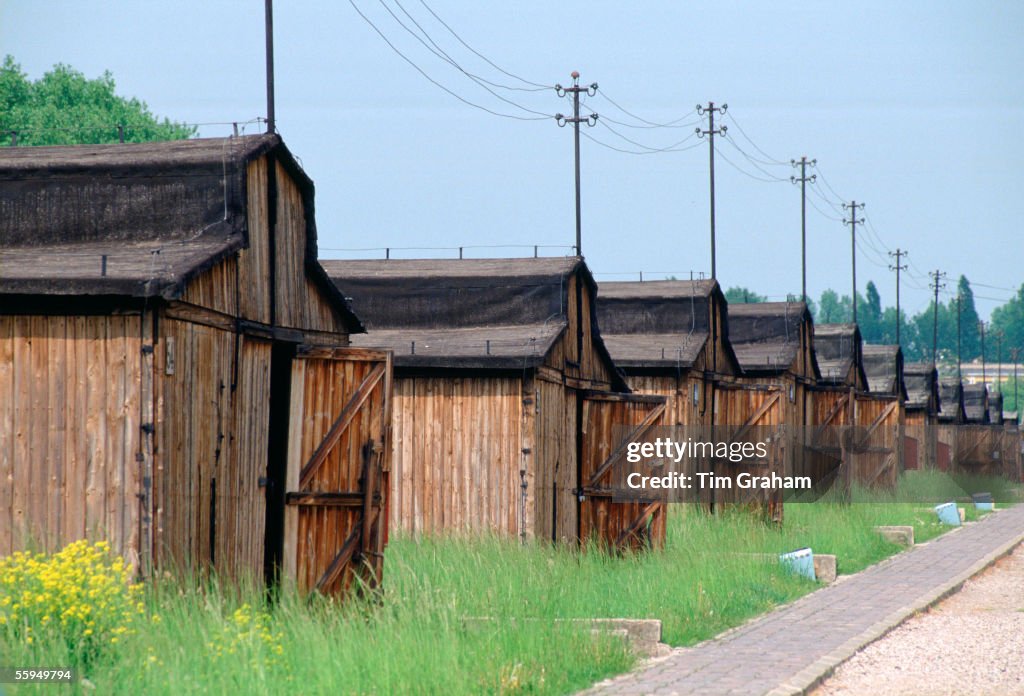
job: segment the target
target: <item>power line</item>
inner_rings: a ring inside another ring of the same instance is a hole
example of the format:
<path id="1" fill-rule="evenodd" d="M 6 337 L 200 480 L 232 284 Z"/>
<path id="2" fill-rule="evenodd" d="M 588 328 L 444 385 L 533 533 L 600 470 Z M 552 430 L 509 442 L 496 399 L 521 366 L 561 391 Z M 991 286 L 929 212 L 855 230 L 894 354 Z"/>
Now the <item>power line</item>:
<path id="1" fill-rule="evenodd" d="M 827 205 L 838 215 L 842 215 L 842 210 L 839 204 L 835 203 L 828 197 L 816 186 L 810 189 L 813 194 L 818 197 L 821 201 Z"/>
<path id="2" fill-rule="evenodd" d="M 782 182 L 786 181 L 786 178 L 777 176 L 763 168 L 758 162 L 760 162 L 755 158 L 754 158 L 744 151 L 735 140 L 735 139 L 728 135 L 724 135 L 724 139 L 728 142 L 746 159 L 759 171 L 771 180 Z"/>
<path id="3" fill-rule="evenodd" d="M 807 200 L 816 211 L 825 218 L 833 221 L 842 222 L 843 218 L 834 216 L 827 213 L 817 206 L 813 199 L 809 198 Z"/>
<path id="4" fill-rule="evenodd" d="M 722 153 L 720 147 L 715 147 L 714 150 L 722 159 L 739 172 L 752 179 L 766 183 L 773 183 L 784 182 L 788 180 L 775 177 L 771 178 L 766 178 L 752 174 L 741 168 Z"/>
<path id="5" fill-rule="evenodd" d="M 403 22 L 387 4 L 384 0 L 378 0 L 379 3 L 395 21 L 399 25 L 430 52 L 459 71 L 493 96 L 510 105 L 529 113 L 547 117 L 544 113 L 524 106 L 495 92 L 489 85 L 501 88 L 507 87 L 487 80 L 467 71 L 438 45 L 433 40 L 417 21 L 411 16 L 397 0 L 392 0 L 423 34 L 425 40 Z"/>
<path id="6" fill-rule="evenodd" d="M 430 46 L 423 42 L 418 35 L 413 32 L 401 22 L 388 7 L 383 0 L 378 0 L 383 7 L 394 17 L 397 22 L 433 53 L 475 81 L 484 83 L 499 88 L 514 91 L 534 92 L 552 90 L 554 86 L 524 88 L 498 83 L 468 72 L 453 58 L 437 44 L 430 35 L 422 26 L 405 8 L 398 0 L 392 0 L 395 4 L 418 29 L 430 44 Z"/>
<path id="7" fill-rule="evenodd" d="M 652 147 L 629 138 L 620 133 L 606 123 L 606 118 L 602 116 L 598 123 L 611 132 L 623 140 L 633 145 L 652 152 L 664 152 L 674 150 L 688 141 L 696 137 L 696 133 L 692 133 L 685 138 L 673 144 L 663 147 Z"/>
<path id="8" fill-rule="evenodd" d="M 864 256 L 868 262 L 880 268 L 888 268 L 888 264 L 876 251 L 864 246 L 862 236 L 856 239 L 856 247 Z M 871 254 L 866 253 L 870 250 Z"/>
<path id="9" fill-rule="evenodd" d="M 843 201 L 845 200 L 843 196 L 839 195 L 831 185 L 828 180 L 824 175 L 819 168 L 818 173 L 819 177 L 828 189 L 835 197 L 839 201 Z"/>
<path id="10" fill-rule="evenodd" d="M 652 150 L 636 150 L 618 147 L 598 139 L 586 132 L 580 132 L 582 136 L 600 146 L 613 151 L 625 154 L 646 156 L 647 155 L 654 155 L 666 153 L 683 152 L 694 149 L 703 143 L 698 143 L 689 146 L 672 149 Z M 603 116 L 599 124 L 603 125 Z"/>
<path id="11" fill-rule="evenodd" d="M 1017 293 L 1019 290 L 1019 288 L 1011 288 L 998 286 L 988 285 L 972 281 L 971 284 L 972 287 L 976 286 L 991 289 L 1002 290 Z"/>
<path id="12" fill-rule="evenodd" d="M 784 166 L 788 163 L 773 158 L 758 146 L 746 133 L 742 127 L 735 118 L 733 113 L 729 113 L 728 117 L 733 123 L 748 142 L 762 155 L 768 160 L 762 162 L 762 164 L 771 165 Z"/>
<path id="13" fill-rule="evenodd" d="M 357 13 L 380 37 L 395 53 L 431 83 L 464 104 L 483 111 L 495 116 L 523 121 L 534 121 L 547 120 L 554 116 L 523 116 L 499 112 L 466 99 L 433 78 L 397 48 L 377 26 L 359 8 L 353 0 L 348 0 L 350 4 Z"/>
<path id="14" fill-rule="evenodd" d="M 887 252 L 891 251 L 882 239 L 873 224 L 873 222 L 869 216 L 865 216 L 868 231 L 870 236 L 872 236 L 885 250 Z"/>
<path id="15" fill-rule="evenodd" d="M 435 12 L 424 0 L 420 0 L 421 3 L 434 18 L 443 26 L 466 48 L 497 70 L 507 76 L 534 87 L 539 91 L 547 90 L 553 88 L 549 85 L 545 85 L 525 79 L 500 67 L 484 55 L 475 49 L 462 39 L 460 35 Z"/>
<path id="16" fill-rule="evenodd" d="M 693 127 L 702 120 L 697 120 L 686 123 L 679 123 L 689 117 L 695 112 L 692 110 L 681 116 L 671 121 L 663 123 L 653 122 L 636 115 L 623 107 L 615 101 L 602 89 L 600 96 L 621 112 L 645 125 L 631 125 L 615 122 L 620 125 L 637 128 L 686 128 Z"/>

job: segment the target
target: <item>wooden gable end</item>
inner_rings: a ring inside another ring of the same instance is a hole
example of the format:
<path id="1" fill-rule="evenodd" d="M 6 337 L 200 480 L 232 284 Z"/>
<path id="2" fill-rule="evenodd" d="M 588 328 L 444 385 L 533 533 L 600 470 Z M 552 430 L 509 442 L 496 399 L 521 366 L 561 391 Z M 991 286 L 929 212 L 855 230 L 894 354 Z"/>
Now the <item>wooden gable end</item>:
<path id="1" fill-rule="evenodd" d="M 248 244 L 235 255 L 214 266 L 191 281 L 182 296 L 182 301 L 246 320 L 263 324 L 333 334 L 349 334 L 349 325 L 339 305 L 342 301 L 328 295 L 333 289 L 324 273 L 323 280 L 316 277 L 318 267 L 310 240 L 312 225 L 311 203 L 288 170 L 271 152 L 248 162 L 246 174 Z"/>
<path id="2" fill-rule="evenodd" d="M 705 363 L 710 365 L 702 369 L 712 369 L 717 375 L 735 376 L 740 374 L 740 368 L 728 342 L 726 317 L 727 309 L 727 304 L 724 297 L 719 290 L 711 293 L 708 305 L 709 317 L 709 326 L 713 327 L 712 335 L 714 340 L 709 341 L 709 349 L 714 352 L 710 355 L 710 360 Z"/>
<path id="3" fill-rule="evenodd" d="M 567 327 L 549 352 L 544 364 L 564 374 L 566 378 L 588 383 L 587 388 L 613 389 L 622 387 L 622 383 L 599 335 L 595 315 L 593 286 L 582 277 L 580 270 L 569 276 L 565 291 Z"/>

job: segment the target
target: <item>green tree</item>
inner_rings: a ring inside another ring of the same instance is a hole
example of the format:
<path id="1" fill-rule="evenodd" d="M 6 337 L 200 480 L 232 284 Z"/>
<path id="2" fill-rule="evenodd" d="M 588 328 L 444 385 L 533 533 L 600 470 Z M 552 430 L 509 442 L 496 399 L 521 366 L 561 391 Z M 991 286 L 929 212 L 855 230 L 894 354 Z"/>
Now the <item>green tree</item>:
<path id="1" fill-rule="evenodd" d="M 863 303 L 858 298 L 858 324 L 864 341 L 870 343 L 882 343 L 884 330 L 882 322 L 883 314 L 880 295 L 876 286 L 872 281 L 868 281 L 866 288 L 866 297 Z"/>
<path id="2" fill-rule="evenodd" d="M 979 316 L 976 310 L 973 294 L 969 281 L 965 276 L 961 275 L 958 284 L 958 291 L 960 298 L 959 315 L 960 327 L 960 361 L 967 362 L 979 357 L 981 353 L 980 340 Z M 955 296 L 950 301 L 950 309 L 954 323 L 957 319 L 957 300 Z M 951 349 L 956 350 L 955 336 Z"/>
<path id="3" fill-rule="evenodd" d="M 734 286 L 725 291 L 725 296 L 728 302 L 737 304 L 748 303 L 758 303 L 767 301 L 767 297 L 752 291 L 745 287 Z"/>
<path id="4" fill-rule="evenodd" d="M 1010 349 L 1016 348 L 1024 354 L 1024 284 L 1022 284 L 1016 295 L 1005 304 L 994 309 L 991 315 L 991 331 L 1001 331 L 1003 335 L 1002 344 L 1002 357 L 1004 361 L 1009 359 Z M 996 360 L 996 346 L 995 341 L 987 341 L 986 351 L 990 359 Z"/>
<path id="5" fill-rule="evenodd" d="M 114 77 L 108 72 L 92 80 L 67 65 L 58 64 L 38 80 L 31 81 L 11 55 L 7 55 L 0 67 L 0 129 L 2 145 L 11 145 L 11 132 L 16 133 L 17 145 L 45 145 L 119 142 L 118 126 L 122 126 L 125 140 L 130 142 L 183 139 L 196 135 L 195 127 L 154 116 L 143 101 L 116 95 Z"/>
<path id="6" fill-rule="evenodd" d="M 815 317 L 816 323 L 828 324 L 829 323 L 845 323 L 851 321 L 852 313 L 851 304 L 849 296 L 840 297 L 833 289 L 828 289 L 822 292 L 818 304 L 818 310 Z"/>

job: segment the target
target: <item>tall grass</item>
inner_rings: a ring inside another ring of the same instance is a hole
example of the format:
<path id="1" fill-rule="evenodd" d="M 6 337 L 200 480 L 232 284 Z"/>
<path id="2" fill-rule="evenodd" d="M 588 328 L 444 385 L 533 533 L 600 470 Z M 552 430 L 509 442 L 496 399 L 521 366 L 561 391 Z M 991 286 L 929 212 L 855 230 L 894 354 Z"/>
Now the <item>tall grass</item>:
<path id="1" fill-rule="evenodd" d="M 830 500 L 786 505 L 784 525 L 777 528 L 741 512 L 711 516 L 689 505 L 671 510 L 666 547 L 662 552 L 612 556 L 591 548 L 581 551 L 539 543 L 524 545 L 505 538 L 437 539 L 394 538 L 387 552 L 385 583 L 379 594 L 343 603 L 320 598 L 310 602 L 284 590 L 273 605 L 256 586 L 225 588 L 214 582 L 160 580 L 147 586 L 147 627 L 94 659 L 87 676 L 96 693 L 194 694 L 481 693 L 568 693 L 630 668 L 636 661 L 621 641 L 612 636 L 592 635 L 587 624 L 557 619 L 622 617 L 662 619 L 666 643 L 691 645 L 818 587 L 762 557 L 804 546 L 838 555 L 840 572 L 854 572 L 899 550 L 870 529 L 878 524 L 913 524 L 919 538 L 942 533 L 925 498 L 933 504 L 964 495 L 929 473 L 907 475 L 898 496 L 856 491 L 852 505 Z M 40 640 L 28 646 L 0 632 L 0 644 L 6 665 L 61 666 L 81 664 L 64 639 Z M 21 687 L 15 693 L 54 692 L 53 686 Z M 989 479 L 972 482 L 996 493 L 998 482 Z M 93 693 L 80 684 L 72 691 Z"/>

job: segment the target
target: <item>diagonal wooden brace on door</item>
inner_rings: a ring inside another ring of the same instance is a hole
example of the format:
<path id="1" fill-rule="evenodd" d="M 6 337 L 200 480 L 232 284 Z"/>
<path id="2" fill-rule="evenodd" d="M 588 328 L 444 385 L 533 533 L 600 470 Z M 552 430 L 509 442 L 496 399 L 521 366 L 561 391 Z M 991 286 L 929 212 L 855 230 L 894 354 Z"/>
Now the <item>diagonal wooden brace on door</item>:
<path id="1" fill-rule="evenodd" d="M 626 529 L 623 530 L 616 539 L 616 546 L 620 547 L 633 535 L 637 533 L 646 522 L 648 518 L 654 514 L 663 506 L 663 502 L 655 501 L 648 504 Z"/>
<path id="2" fill-rule="evenodd" d="M 336 446 L 342 435 L 360 410 L 362 406 L 372 393 L 373 389 L 386 373 L 385 365 L 378 363 L 362 382 L 346 404 L 327 434 L 307 463 L 301 469 L 299 480 L 299 488 L 304 489 L 308 486 L 317 470 L 323 463 L 332 449 Z"/>
<path id="3" fill-rule="evenodd" d="M 779 401 L 781 393 L 777 391 L 773 396 L 767 399 L 758 409 L 730 438 L 729 443 L 740 441 L 749 431 L 771 408 L 775 403 Z"/>
<path id="4" fill-rule="evenodd" d="M 363 502 L 363 513 L 361 524 L 356 524 L 340 550 L 316 584 L 315 589 L 319 591 L 331 586 L 338 578 L 356 554 L 362 551 L 367 541 L 373 538 L 372 528 L 378 518 L 381 507 L 373 504 L 376 493 L 376 472 L 378 465 L 375 456 L 376 452 L 372 438 L 362 448 L 363 467 L 362 472 Z"/>
<path id="5" fill-rule="evenodd" d="M 869 426 L 863 436 L 857 444 L 856 449 L 861 449 L 865 447 L 872 434 L 898 406 L 899 402 L 895 400 L 885 408 L 873 421 Z"/>
<path id="6" fill-rule="evenodd" d="M 849 393 L 844 393 L 842 397 L 836 401 L 820 425 L 816 428 L 812 439 L 812 443 L 818 443 L 822 434 L 831 422 L 839 413 L 847 403 L 849 399 Z"/>
<path id="7" fill-rule="evenodd" d="M 629 444 L 644 434 L 653 426 L 666 410 L 666 402 L 662 401 L 647 415 L 640 424 L 635 427 L 628 437 L 622 440 L 620 444 L 592 475 L 587 485 L 589 487 L 595 487 L 603 476 L 607 473 L 609 469 L 624 458 Z"/>

